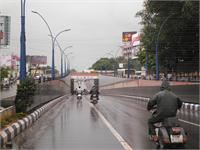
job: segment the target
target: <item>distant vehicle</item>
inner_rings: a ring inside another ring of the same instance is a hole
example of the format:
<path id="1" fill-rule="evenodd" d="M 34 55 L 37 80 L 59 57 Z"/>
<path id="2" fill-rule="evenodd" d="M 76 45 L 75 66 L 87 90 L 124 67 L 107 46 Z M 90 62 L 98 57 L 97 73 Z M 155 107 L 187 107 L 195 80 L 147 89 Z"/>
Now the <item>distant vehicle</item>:
<path id="1" fill-rule="evenodd" d="M 90 97 L 91 103 L 96 104 L 98 103 L 99 97 L 97 93 L 93 94 L 92 93 Z"/>
<path id="2" fill-rule="evenodd" d="M 142 73 L 142 71 L 135 71 L 135 78 L 137 79 L 141 79 Z"/>
<path id="3" fill-rule="evenodd" d="M 1 85 L 1 88 L 6 88 L 7 90 L 10 86 L 10 83 L 8 78 L 4 78 Z"/>

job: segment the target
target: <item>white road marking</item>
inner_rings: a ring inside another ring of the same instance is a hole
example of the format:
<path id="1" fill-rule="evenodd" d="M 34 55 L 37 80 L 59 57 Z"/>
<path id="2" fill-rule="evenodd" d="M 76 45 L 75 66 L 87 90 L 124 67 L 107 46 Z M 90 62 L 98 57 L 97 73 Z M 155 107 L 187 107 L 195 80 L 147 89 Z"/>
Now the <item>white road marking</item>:
<path id="1" fill-rule="evenodd" d="M 187 121 L 186 120 L 178 119 L 179 121 L 190 124 L 195 126 L 200 127 L 200 125 L 198 124 Z"/>
<path id="2" fill-rule="evenodd" d="M 131 147 L 120 135 L 112 126 L 106 119 L 102 114 L 94 105 L 89 102 L 88 102 L 91 107 L 94 108 L 94 109 L 97 113 L 98 115 L 109 129 L 111 132 L 116 138 L 118 140 L 125 150 L 133 150 Z"/>

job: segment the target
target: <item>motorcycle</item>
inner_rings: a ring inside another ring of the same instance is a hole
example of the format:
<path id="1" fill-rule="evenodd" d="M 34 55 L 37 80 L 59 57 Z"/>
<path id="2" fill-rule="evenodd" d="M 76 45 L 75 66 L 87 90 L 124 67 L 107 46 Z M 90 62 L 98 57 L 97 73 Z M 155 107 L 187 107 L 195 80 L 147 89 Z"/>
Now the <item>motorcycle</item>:
<path id="1" fill-rule="evenodd" d="M 98 94 L 91 94 L 90 98 L 91 102 L 91 103 L 96 104 L 97 104 L 99 99 Z"/>
<path id="2" fill-rule="evenodd" d="M 82 99 L 82 94 L 78 93 L 80 94 L 77 94 L 77 99 L 80 100 Z"/>
<path id="3" fill-rule="evenodd" d="M 155 123 L 154 125 L 155 127 L 155 131 L 158 138 L 158 140 L 153 142 L 156 142 L 157 148 L 162 148 L 160 149 L 167 147 L 173 146 L 177 147 L 184 147 L 184 145 L 187 141 L 187 135 L 183 128 L 178 123 L 178 118 L 176 117 L 171 117 L 164 119 L 164 121 L 159 123 Z M 155 111 L 154 112 L 155 114 Z"/>

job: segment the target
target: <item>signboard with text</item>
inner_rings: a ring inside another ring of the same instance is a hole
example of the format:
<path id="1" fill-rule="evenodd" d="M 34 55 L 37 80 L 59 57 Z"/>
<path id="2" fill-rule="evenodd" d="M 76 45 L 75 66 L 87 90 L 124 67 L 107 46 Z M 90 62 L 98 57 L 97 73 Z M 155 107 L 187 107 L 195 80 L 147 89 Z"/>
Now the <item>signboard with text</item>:
<path id="1" fill-rule="evenodd" d="M 11 17 L 9 16 L 0 16 L 0 45 L 2 46 L 6 46 L 10 45 L 10 23 Z"/>

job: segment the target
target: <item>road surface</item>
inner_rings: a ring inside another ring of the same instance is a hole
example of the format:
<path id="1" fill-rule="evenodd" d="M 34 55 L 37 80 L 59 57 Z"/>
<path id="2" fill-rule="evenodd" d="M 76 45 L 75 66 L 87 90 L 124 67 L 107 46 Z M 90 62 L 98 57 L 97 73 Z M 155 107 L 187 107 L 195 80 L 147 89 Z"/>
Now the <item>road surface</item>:
<path id="1" fill-rule="evenodd" d="M 14 149 L 22 148 L 23 149 L 116 149 L 114 150 L 123 149 L 120 143 L 107 127 L 95 110 L 89 103 L 89 96 L 84 96 L 82 101 L 77 101 L 75 96 L 65 100 L 54 107 L 48 112 L 43 115 L 34 125 L 15 138 L 14 143 Z M 133 149 L 153 149 L 157 146 L 149 141 L 147 133 L 147 120 L 151 114 L 146 109 L 145 104 L 129 98 L 116 97 L 104 96 L 100 96 L 100 101 L 95 107 L 107 120 L 111 125 L 126 141 Z M 184 147 L 188 149 L 199 149 L 199 113 L 179 112 L 180 124 L 187 130 L 189 137 L 189 141 Z"/>
<path id="2" fill-rule="evenodd" d="M 9 89 L 5 89 L 1 90 L 0 95 L 0 100 L 10 97 L 15 96 L 16 95 L 17 85 L 16 84 L 11 86 L 10 87 Z"/>

